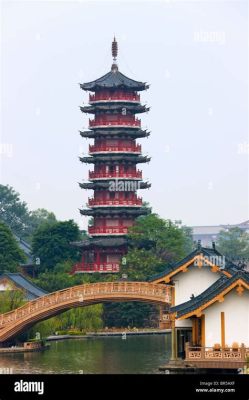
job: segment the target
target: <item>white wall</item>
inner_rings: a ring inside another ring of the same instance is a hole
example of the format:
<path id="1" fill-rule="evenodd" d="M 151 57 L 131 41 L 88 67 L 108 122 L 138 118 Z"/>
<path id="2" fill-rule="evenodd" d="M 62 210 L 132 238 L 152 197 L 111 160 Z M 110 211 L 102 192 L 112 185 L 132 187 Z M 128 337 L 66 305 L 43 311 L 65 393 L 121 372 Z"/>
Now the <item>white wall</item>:
<path id="1" fill-rule="evenodd" d="M 210 267 L 204 265 L 202 268 L 198 268 L 198 266 L 190 266 L 187 270 L 187 272 L 182 272 L 176 275 L 172 280 L 175 284 L 175 305 L 177 305 L 189 301 L 192 294 L 196 296 L 203 292 L 205 290 L 217 280 L 220 278 L 220 273 L 218 272 L 215 273 L 211 271 Z"/>
<path id="2" fill-rule="evenodd" d="M 185 328 L 192 328 L 192 320 L 190 319 L 186 319 L 182 320 L 175 320 L 175 327 L 184 329 Z"/>
<path id="3" fill-rule="evenodd" d="M 221 343 L 221 312 L 225 312 L 225 345 L 231 346 L 233 342 L 243 343 L 249 347 L 249 291 L 245 290 L 241 296 L 238 295 L 235 289 L 233 291 L 227 294 L 224 298 L 224 302 L 220 303 L 218 301 L 204 311 L 205 317 L 205 345 L 208 347 L 212 347 L 216 343 Z"/>
<path id="4" fill-rule="evenodd" d="M 0 286 L 0 291 L 5 291 L 11 289 L 11 285 L 10 285 L 6 283 L 2 283 L 1 281 Z"/>

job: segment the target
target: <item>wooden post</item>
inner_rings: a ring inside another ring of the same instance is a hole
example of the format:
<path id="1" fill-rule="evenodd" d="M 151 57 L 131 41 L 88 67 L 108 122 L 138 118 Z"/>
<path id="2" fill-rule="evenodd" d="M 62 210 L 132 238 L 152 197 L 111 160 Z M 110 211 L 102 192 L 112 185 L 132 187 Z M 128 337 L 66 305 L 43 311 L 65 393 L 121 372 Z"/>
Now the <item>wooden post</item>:
<path id="1" fill-rule="evenodd" d="M 177 331 L 174 324 L 172 327 L 171 334 L 171 361 L 176 361 L 177 359 Z"/>
<path id="2" fill-rule="evenodd" d="M 196 334 L 196 318 L 193 318 L 192 321 L 192 345 L 196 345 L 196 339 L 197 341 Z"/>
<path id="3" fill-rule="evenodd" d="M 201 318 L 201 346 L 204 347 L 205 347 L 205 315 L 202 315 Z"/>
<path id="4" fill-rule="evenodd" d="M 185 344 L 185 359 L 188 360 L 189 352 L 189 348 L 190 344 L 191 343 L 187 342 Z"/>
<path id="5" fill-rule="evenodd" d="M 225 313 L 223 312 L 221 312 L 221 346 L 223 350 L 225 347 Z"/>
<path id="6" fill-rule="evenodd" d="M 244 343 L 242 343 L 241 346 L 241 359 L 242 361 L 246 361 L 245 357 L 246 353 L 246 351 Z"/>

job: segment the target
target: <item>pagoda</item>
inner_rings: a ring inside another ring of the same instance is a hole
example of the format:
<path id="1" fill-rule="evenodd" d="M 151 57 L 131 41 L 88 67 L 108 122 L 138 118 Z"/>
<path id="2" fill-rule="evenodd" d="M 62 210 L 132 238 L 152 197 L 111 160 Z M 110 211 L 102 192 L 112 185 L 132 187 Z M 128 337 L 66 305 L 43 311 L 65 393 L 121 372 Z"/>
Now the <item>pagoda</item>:
<path id="1" fill-rule="evenodd" d="M 80 84 L 81 89 L 89 92 L 89 105 L 80 107 L 81 112 L 93 115 L 89 120 L 89 127 L 87 131 L 79 131 L 83 138 L 93 139 L 93 144 L 89 145 L 89 156 L 80 157 L 80 162 L 93 165 L 93 170 L 89 171 L 88 181 L 80 184 L 80 188 L 93 190 L 94 196 L 88 199 L 87 208 L 79 210 L 82 215 L 91 217 L 91 222 L 88 228 L 89 238 L 73 244 L 81 249 L 82 258 L 80 262 L 74 265 L 72 273 L 117 273 L 120 269 L 120 261 L 127 251 L 127 238 L 128 228 L 132 226 L 136 217 L 148 214 L 151 210 L 143 206 L 142 198 L 137 196 L 137 190 L 150 187 L 150 183 L 142 181 L 142 171 L 137 168 L 137 164 L 149 162 L 150 158 L 142 154 L 141 145 L 137 143 L 135 139 L 148 137 L 150 133 L 141 128 L 141 120 L 135 115 L 146 112 L 150 109 L 140 103 L 140 91 L 144 91 L 149 87 L 146 83 L 133 80 L 124 75 L 119 71 L 117 63 L 118 46 L 115 36 L 112 45 L 112 52 L 113 62 L 110 72 L 92 82 Z"/>

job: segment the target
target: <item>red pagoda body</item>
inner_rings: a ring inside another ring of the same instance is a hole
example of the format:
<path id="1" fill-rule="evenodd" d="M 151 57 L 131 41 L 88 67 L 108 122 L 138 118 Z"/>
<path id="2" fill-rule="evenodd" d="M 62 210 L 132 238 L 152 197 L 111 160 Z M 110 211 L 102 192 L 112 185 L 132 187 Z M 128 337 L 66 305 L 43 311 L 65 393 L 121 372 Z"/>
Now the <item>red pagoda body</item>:
<path id="1" fill-rule="evenodd" d="M 141 197 L 137 196 L 137 190 L 150 187 L 150 184 L 142 181 L 142 171 L 137 168 L 137 164 L 149 162 L 150 158 L 142 155 L 141 145 L 137 143 L 136 139 L 149 136 L 149 132 L 141 129 L 141 122 L 136 115 L 148 111 L 148 108 L 140 103 L 140 96 L 138 92 L 148 89 L 148 84 L 130 79 L 120 72 L 116 63 L 117 51 L 117 43 L 115 37 L 112 46 L 113 63 L 110 72 L 98 79 L 89 83 L 79 84 L 84 91 L 89 91 L 89 105 L 80 108 L 82 112 L 93 115 L 89 120 L 89 130 L 80 133 L 83 138 L 89 138 L 94 140 L 93 144 L 89 145 L 89 156 L 79 158 L 83 163 L 92 164 L 93 168 L 89 173 L 88 182 L 79 184 L 82 189 L 92 189 L 94 193 L 93 197 L 88 199 L 88 208 L 80 210 L 81 214 L 92 217 L 92 224 L 88 227 L 89 239 L 73 244 L 81 248 L 82 254 L 81 262 L 73 266 L 73 273 L 117 273 L 120 269 L 120 261 L 127 251 L 127 236 L 128 228 L 133 225 L 136 217 L 147 214 L 151 211 L 143 206 Z"/>

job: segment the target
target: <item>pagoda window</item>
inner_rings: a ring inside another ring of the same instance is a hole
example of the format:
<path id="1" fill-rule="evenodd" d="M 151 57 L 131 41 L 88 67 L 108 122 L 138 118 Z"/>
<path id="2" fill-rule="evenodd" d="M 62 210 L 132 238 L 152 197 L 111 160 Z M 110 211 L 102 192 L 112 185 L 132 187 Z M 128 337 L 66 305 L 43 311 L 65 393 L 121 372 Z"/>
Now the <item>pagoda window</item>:
<path id="1" fill-rule="evenodd" d="M 119 143 L 119 141 L 117 140 L 108 140 L 107 145 L 112 146 L 117 146 Z"/>
<path id="2" fill-rule="evenodd" d="M 103 227 L 104 225 L 104 221 L 100 219 L 95 219 L 94 226 L 97 227 Z"/>
<path id="3" fill-rule="evenodd" d="M 111 254 L 107 255 L 107 263 L 115 263 L 119 262 L 120 258 L 119 255 L 115 254 Z"/>
<path id="4" fill-rule="evenodd" d="M 123 224 L 125 227 L 129 227 L 133 225 L 133 220 L 129 219 L 125 219 L 123 220 Z"/>
<path id="5" fill-rule="evenodd" d="M 110 220 L 107 220 L 106 222 L 106 226 L 109 227 L 115 227 L 119 225 L 118 220 L 114 219 Z"/>
<path id="6" fill-rule="evenodd" d="M 100 257 L 100 263 L 105 263 L 106 261 L 106 254 L 102 254 L 101 252 Z"/>

